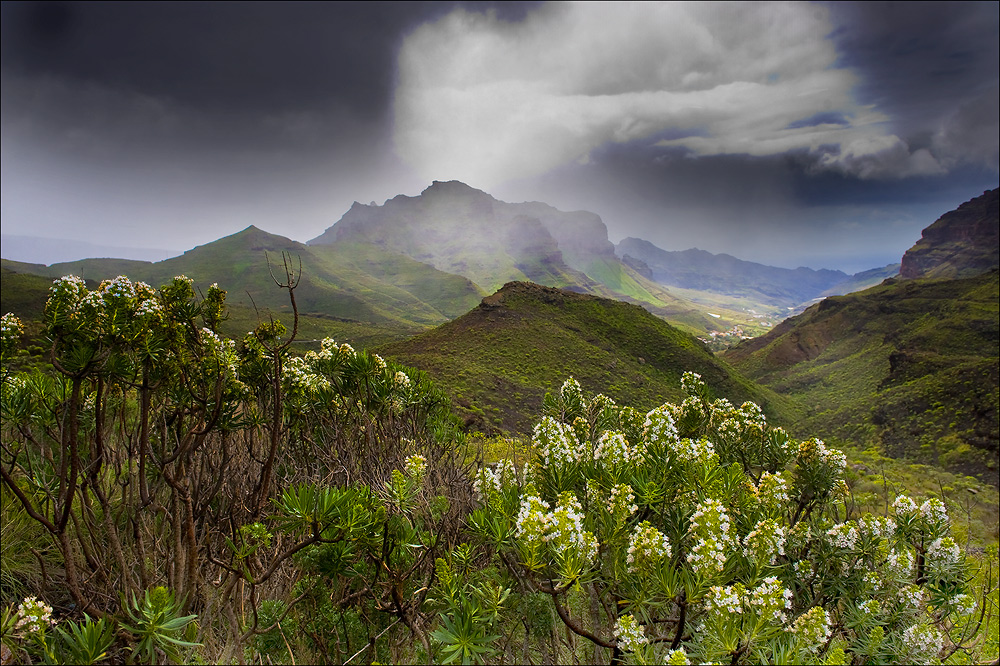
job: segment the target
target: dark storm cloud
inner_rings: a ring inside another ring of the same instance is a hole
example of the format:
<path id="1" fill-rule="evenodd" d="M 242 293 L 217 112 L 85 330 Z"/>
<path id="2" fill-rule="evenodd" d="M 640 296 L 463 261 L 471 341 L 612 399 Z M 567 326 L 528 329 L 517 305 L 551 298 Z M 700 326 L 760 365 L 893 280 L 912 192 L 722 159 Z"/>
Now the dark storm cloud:
<path id="1" fill-rule="evenodd" d="M 835 2 L 828 5 L 838 27 L 832 36 L 837 45 L 841 64 L 857 69 L 861 77 L 855 92 L 863 103 L 875 104 L 890 115 L 901 133 L 911 134 L 933 130 L 957 105 L 982 96 L 996 86 L 1000 75 L 1000 2 L 955 2 L 933 3 L 881 2 L 842 3 Z"/>
<path id="2" fill-rule="evenodd" d="M 998 153 L 997 4 L 811 4 L 789 3 L 568 4 L 558 3 L 3 3 L 2 12 L 2 207 L 4 233 L 34 233 L 140 246 L 191 247 L 252 224 L 304 241 L 331 225 L 352 203 L 418 193 L 432 179 L 460 179 L 510 201 L 541 199 L 565 209 L 589 208 L 603 215 L 615 237 L 640 235 L 674 250 L 692 245 L 773 263 L 846 266 L 808 254 L 815 246 L 849 255 L 851 240 L 895 259 L 935 216 L 995 184 Z"/>
<path id="3" fill-rule="evenodd" d="M 81 234 L 143 246 L 155 241 L 164 247 L 189 247 L 253 224 L 303 240 L 319 234 L 357 199 L 384 198 L 423 187 L 394 160 L 389 129 L 398 45 L 404 33 L 422 21 L 450 12 L 458 3 L 2 3 L 2 11 L 3 231 L 80 238 Z M 494 10 L 515 20 L 526 5 L 503 4 Z"/>
<path id="4" fill-rule="evenodd" d="M 170 99 L 180 103 L 235 113 L 279 111 L 337 103 L 359 113 L 383 114 L 391 94 L 395 49 L 400 32 L 435 10 L 421 3 L 377 4 L 373 3 L 3 3 L 3 69 L 30 76 L 49 75 Z"/>

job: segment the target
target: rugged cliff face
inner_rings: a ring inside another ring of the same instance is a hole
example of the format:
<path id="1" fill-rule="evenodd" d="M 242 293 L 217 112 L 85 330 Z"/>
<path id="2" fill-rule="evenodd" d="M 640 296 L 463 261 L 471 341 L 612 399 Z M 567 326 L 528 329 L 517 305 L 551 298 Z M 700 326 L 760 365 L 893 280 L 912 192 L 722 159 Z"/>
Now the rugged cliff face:
<path id="1" fill-rule="evenodd" d="M 907 279 L 924 277 L 949 278 L 970 277 L 990 270 L 1000 265 L 1000 188 L 989 191 L 961 205 L 958 209 L 946 213 L 922 232 L 922 237 L 902 258 L 900 276 Z"/>

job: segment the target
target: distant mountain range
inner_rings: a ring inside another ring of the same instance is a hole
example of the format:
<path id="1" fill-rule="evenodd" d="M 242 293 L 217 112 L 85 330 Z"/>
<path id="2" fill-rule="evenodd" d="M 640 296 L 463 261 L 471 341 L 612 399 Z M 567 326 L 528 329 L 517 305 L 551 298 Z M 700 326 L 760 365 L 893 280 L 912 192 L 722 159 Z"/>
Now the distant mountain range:
<path id="1" fill-rule="evenodd" d="M 624 263 L 643 275 L 663 285 L 703 291 L 746 299 L 750 302 L 785 307 L 794 307 L 823 295 L 838 293 L 839 289 L 853 290 L 870 286 L 898 273 L 898 264 L 850 276 L 838 270 L 801 268 L 793 269 L 779 268 L 741 260 L 726 254 L 713 254 L 702 250 L 666 251 L 645 240 L 630 237 L 622 240 L 614 249 Z"/>
<path id="2" fill-rule="evenodd" d="M 1 234 L 0 240 L 5 258 L 27 263 L 35 263 L 48 264 L 80 260 L 84 258 L 103 257 L 125 258 L 144 261 L 160 261 L 181 254 L 181 251 L 153 248 L 139 248 L 103 245 L 73 240 L 45 238 L 25 235 Z"/>
<path id="3" fill-rule="evenodd" d="M 775 268 L 696 250 L 669 253 L 639 239 L 626 239 L 617 248 L 609 241 L 606 227 L 598 216 L 587 211 L 563 212 L 541 202 L 507 203 L 457 181 L 435 182 L 416 197 L 399 195 L 380 206 L 357 203 L 323 234 L 304 244 L 253 227 L 159 262 L 124 259 L 86 259 L 49 265 L 4 261 L 5 270 L 55 277 L 72 272 L 95 281 L 123 274 L 155 284 L 183 272 L 203 288 L 215 281 L 229 291 L 232 304 L 280 310 L 287 305 L 268 274 L 264 253 L 277 258 L 284 250 L 302 261 L 305 276 L 297 294 L 303 312 L 317 316 L 416 330 L 460 315 L 484 295 L 511 281 L 526 281 L 635 303 L 691 333 L 702 336 L 740 326 L 761 326 L 748 311 L 769 308 L 778 320 L 790 310 L 845 285 L 856 289 L 875 283 L 887 272 L 883 269 L 867 281 L 837 271 Z"/>
<path id="4" fill-rule="evenodd" d="M 903 255 L 901 276 L 865 291 L 828 298 L 778 325 L 770 332 L 727 351 L 723 356 L 749 377 L 783 395 L 797 399 L 803 407 L 803 426 L 824 435 L 874 446 L 892 455 L 941 465 L 997 483 L 1000 454 L 1000 282 L 997 240 L 1000 222 L 1000 189 L 987 192 L 946 214 L 925 230 L 922 239 Z"/>

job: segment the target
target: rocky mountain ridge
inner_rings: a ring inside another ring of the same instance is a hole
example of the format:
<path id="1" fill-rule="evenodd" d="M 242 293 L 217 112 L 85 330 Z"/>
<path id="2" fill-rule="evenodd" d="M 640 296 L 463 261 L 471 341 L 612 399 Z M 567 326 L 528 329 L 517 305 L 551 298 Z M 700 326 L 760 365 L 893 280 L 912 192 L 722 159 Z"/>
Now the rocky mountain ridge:
<path id="1" fill-rule="evenodd" d="M 926 277 L 966 277 L 985 272 L 1000 264 L 1000 187 L 960 205 L 957 209 L 944 214 L 935 222 L 923 230 L 921 239 L 904 254 L 901 263 L 900 276 L 907 279 Z"/>

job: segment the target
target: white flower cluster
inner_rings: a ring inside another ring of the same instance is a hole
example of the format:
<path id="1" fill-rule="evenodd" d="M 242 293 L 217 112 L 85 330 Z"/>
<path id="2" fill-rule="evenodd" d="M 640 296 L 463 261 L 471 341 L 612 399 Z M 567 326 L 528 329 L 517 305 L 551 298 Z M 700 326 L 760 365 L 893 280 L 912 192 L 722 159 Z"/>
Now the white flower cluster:
<path id="1" fill-rule="evenodd" d="M 549 527 L 549 504 L 534 494 L 527 494 L 522 496 L 519 512 L 516 521 L 515 536 L 529 544 L 540 545 L 545 541 Z"/>
<path id="2" fill-rule="evenodd" d="M 88 291 L 83 279 L 73 275 L 67 275 L 53 281 L 53 285 L 50 289 L 50 299 L 65 300 L 71 303 L 77 303 Z"/>
<path id="3" fill-rule="evenodd" d="M 14 626 L 14 631 L 22 631 L 25 635 L 43 631 L 49 626 L 55 624 L 51 616 L 52 610 L 51 606 L 33 596 L 24 599 L 18 608 L 16 616 L 18 618 Z"/>
<path id="4" fill-rule="evenodd" d="M 807 560 L 798 560 L 792 565 L 797 579 L 804 581 L 809 581 L 814 574 L 813 562 Z"/>
<path id="5" fill-rule="evenodd" d="M 98 290 L 112 297 L 123 299 L 131 299 L 137 296 L 135 287 L 131 281 L 124 275 L 120 275 L 111 280 L 105 280 L 100 283 Z"/>
<path id="6" fill-rule="evenodd" d="M 754 529 L 743 539 L 744 553 L 748 559 L 767 564 L 774 564 L 778 555 L 785 555 L 784 547 L 786 539 L 785 529 L 773 520 L 765 520 L 757 523 Z"/>
<path id="7" fill-rule="evenodd" d="M 406 458 L 404 466 L 406 474 L 415 480 L 422 480 L 426 472 L 427 464 L 425 456 L 418 454 L 414 454 Z"/>
<path id="8" fill-rule="evenodd" d="M 409 390 L 411 386 L 411 381 L 407 374 L 402 371 L 397 371 L 393 379 L 394 388 L 400 392 L 405 392 Z"/>
<path id="9" fill-rule="evenodd" d="M 844 550 L 851 550 L 855 548 L 858 540 L 858 531 L 853 521 L 837 524 L 826 532 L 829 542 L 836 548 Z"/>
<path id="10" fill-rule="evenodd" d="M 921 516 L 930 524 L 936 526 L 945 526 L 948 522 L 948 517 L 946 508 L 942 501 L 936 498 L 932 498 L 925 501 L 920 507 Z"/>
<path id="11" fill-rule="evenodd" d="M 882 611 L 878 600 L 873 598 L 865 601 L 858 605 L 858 609 L 862 614 L 868 618 L 874 618 Z"/>
<path id="12" fill-rule="evenodd" d="M 307 395 L 330 389 L 330 384 L 327 378 L 313 371 L 304 359 L 297 357 L 291 357 L 284 366 L 285 377 L 292 389 Z"/>
<path id="13" fill-rule="evenodd" d="M 141 318 L 148 318 L 158 320 L 162 318 L 163 314 L 163 309 L 161 303 L 156 298 L 147 298 L 140 303 L 136 310 L 135 315 Z"/>
<path id="14" fill-rule="evenodd" d="M 592 563 L 596 556 L 599 544 L 593 534 L 583 529 L 583 519 L 582 508 L 574 493 L 567 491 L 560 494 L 554 511 L 549 511 L 549 504 L 533 494 L 522 495 L 520 508 L 516 523 L 515 536 L 531 546 L 539 546 L 545 542 L 550 543 L 557 554 L 574 554 Z"/>
<path id="15" fill-rule="evenodd" d="M 310 351 L 305 354 L 305 358 L 312 364 L 316 364 L 320 362 L 326 362 L 335 361 L 339 359 L 347 359 L 354 358 L 356 354 L 353 348 L 347 343 L 343 343 L 338 346 L 334 339 L 328 337 L 321 340 L 320 352 Z"/>
<path id="16" fill-rule="evenodd" d="M 948 602 L 947 607 L 959 616 L 966 616 L 971 614 L 976 610 L 977 604 L 976 599 L 967 594 L 961 593 L 951 598 Z"/>
<path id="17" fill-rule="evenodd" d="M 697 392 L 705 386 L 705 384 L 701 379 L 701 375 L 687 370 L 681 377 L 681 389 L 690 396 L 694 396 Z"/>
<path id="18" fill-rule="evenodd" d="M 754 612 L 760 617 L 779 623 L 785 623 L 787 619 L 785 611 L 792 609 L 792 591 L 781 585 L 776 577 L 768 577 L 756 588 L 748 592 L 745 604 L 748 612 Z"/>
<path id="19" fill-rule="evenodd" d="M 565 403 L 571 400 L 582 401 L 582 389 L 578 381 L 571 377 L 570 376 L 563 384 L 560 389 L 560 396 Z"/>
<path id="20" fill-rule="evenodd" d="M 788 492 L 789 484 L 781 472 L 773 473 L 763 472 L 757 487 L 757 495 L 760 503 L 768 509 L 774 509 L 780 506 L 789 500 Z"/>
<path id="21" fill-rule="evenodd" d="M 794 622 L 789 629 L 808 651 L 817 652 L 829 637 L 831 632 L 829 615 L 823 607 L 816 606 L 799 616 Z"/>
<path id="22" fill-rule="evenodd" d="M 912 663 L 930 663 L 937 658 L 944 645 L 943 635 L 936 628 L 925 625 L 914 625 L 903 631 L 903 643 L 906 648 Z"/>
<path id="23" fill-rule="evenodd" d="M 742 404 L 738 411 L 741 418 L 745 425 L 753 427 L 762 430 L 766 425 L 766 417 L 761 407 L 753 402 L 747 401 Z"/>
<path id="24" fill-rule="evenodd" d="M 570 426 L 557 421 L 550 417 L 546 416 L 534 427 L 532 443 L 538 449 L 545 467 L 559 467 L 581 461 L 583 447 L 581 447 L 573 430 Z"/>
<path id="25" fill-rule="evenodd" d="M 904 610 L 915 612 L 919 611 L 923 605 L 925 600 L 924 592 L 922 588 L 916 585 L 911 583 L 900 589 L 897 595 L 898 602 L 902 606 Z"/>
<path id="26" fill-rule="evenodd" d="M 630 516 L 639 508 L 634 502 L 635 496 L 631 486 L 624 484 L 616 484 L 612 488 L 606 505 L 610 514 L 615 518 L 618 523 L 624 522 Z M 588 492 L 590 492 L 590 487 L 588 484 Z"/>
<path id="27" fill-rule="evenodd" d="M 238 368 L 239 364 L 235 341 L 231 339 L 224 339 L 219 336 L 208 328 L 202 328 L 200 332 L 202 341 L 207 347 L 220 366 L 224 367 L 229 378 L 243 386 L 239 381 L 238 374 Z"/>
<path id="28" fill-rule="evenodd" d="M 592 563 L 596 557 L 599 544 L 592 533 L 583 529 L 583 518 L 582 507 L 579 501 L 571 491 L 565 491 L 558 496 L 556 508 L 552 513 L 549 520 L 550 531 L 546 539 L 551 542 L 556 552 L 560 554 L 571 552 Z"/>
<path id="29" fill-rule="evenodd" d="M 691 462 L 700 461 L 709 464 L 716 461 L 716 456 L 714 445 L 709 440 L 702 438 L 695 440 L 686 438 L 681 440 L 675 440 L 671 443 L 670 447 L 677 459 L 686 462 Z"/>
<path id="30" fill-rule="evenodd" d="M 743 614 L 742 602 L 743 590 L 742 585 L 738 584 L 735 586 L 712 586 L 705 598 L 705 602 L 706 608 L 710 611 L 719 611 L 722 615 L 733 614 Z"/>
<path id="31" fill-rule="evenodd" d="M 803 442 L 799 446 L 798 456 L 803 462 L 808 462 L 814 459 L 838 472 L 842 471 L 846 466 L 846 456 L 841 450 L 826 447 L 825 443 L 817 437 Z"/>
<path id="32" fill-rule="evenodd" d="M 897 496 L 892 505 L 893 513 L 898 517 L 904 518 L 912 516 L 917 510 L 917 505 L 911 498 L 905 495 Z"/>
<path id="33" fill-rule="evenodd" d="M 24 331 L 23 325 L 19 318 L 11 313 L 6 313 L 0 319 L 0 347 L 4 356 L 12 352 L 17 348 L 18 342 Z"/>
<path id="34" fill-rule="evenodd" d="M 626 561 L 630 572 L 641 572 L 645 570 L 655 568 L 663 558 L 671 557 L 672 551 L 668 538 L 654 527 L 648 520 L 637 525 L 630 538 Z"/>
<path id="35" fill-rule="evenodd" d="M 384 360 L 381 356 L 377 354 L 373 354 L 372 358 L 376 367 L 376 372 L 383 373 L 387 370 L 387 366 Z"/>
<path id="36" fill-rule="evenodd" d="M 894 547 L 888 553 L 886 559 L 886 573 L 892 577 L 901 579 L 909 576 L 914 564 L 914 558 L 912 553 L 904 547 L 901 550 Z"/>
<path id="37" fill-rule="evenodd" d="M 857 524 L 859 536 L 870 541 L 874 541 L 882 539 L 888 539 L 892 537 L 897 528 L 895 521 L 891 518 L 870 514 L 866 514 L 859 519 Z"/>
<path id="38" fill-rule="evenodd" d="M 634 465 L 641 464 L 643 457 L 643 452 L 630 444 L 621 432 L 613 431 L 606 431 L 600 437 L 593 454 L 594 461 L 600 461 L 607 467 L 616 467 L 622 465 Z"/>
<path id="39" fill-rule="evenodd" d="M 644 425 L 643 436 L 645 440 L 650 443 L 668 443 L 676 441 L 677 437 L 677 431 L 671 409 L 672 405 L 664 405 L 654 409 L 647 413 Z"/>
<path id="40" fill-rule="evenodd" d="M 725 565 L 727 547 L 733 546 L 733 540 L 729 533 L 730 521 L 725 507 L 718 501 L 710 498 L 699 504 L 692 516 L 688 534 L 697 537 L 698 541 L 688 554 L 687 559 L 696 572 L 711 575 L 722 571 Z"/>
<path id="41" fill-rule="evenodd" d="M 665 663 L 671 666 L 689 666 L 691 663 L 683 647 L 667 652 Z"/>
<path id="42" fill-rule="evenodd" d="M 797 447 L 794 441 L 782 427 L 771 427 L 769 430 L 769 440 L 780 445 L 780 450 L 785 456 L 790 456 L 795 454 Z"/>
<path id="43" fill-rule="evenodd" d="M 648 641 L 641 627 L 632 615 L 628 614 L 622 616 L 617 619 L 614 627 L 614 634 L 620 649 L 625 652 L 635 652 L 640 650 Z"/>
<path id="44" fill-rule="evenodd" d="M 487 499 L 492 495 L 500 492 L 504 486 L 516 482 L 516 473 L 512 461 L 504 459 L 497 463 L 496 468 L 484 467 L 479 469 L 473 484 L 473 489 L 477 498 L 482 500 Z"/>
<path id="45" fill-rule="evenodd" d="M 23 334 L 23 325 L 20 319 L 12 313 L 5 313 L 0 319 L 0 335 L 5 341 L 9 338 L 15 338 Z"/>
<path id="46" fill-rule="evenodd" d="M 926 552 L 928 560 L 933 562 L 947 565 L 956 564 L 960 558 L 960 547 L 951 536 L 937 539 L 931 543 Z"/>

